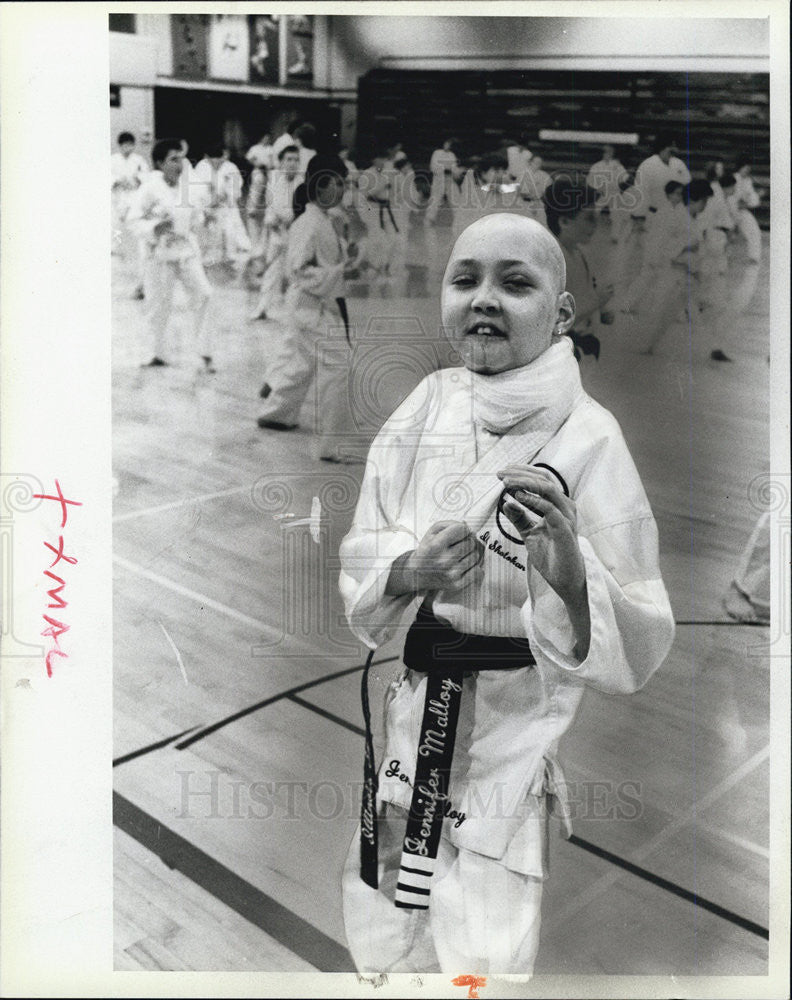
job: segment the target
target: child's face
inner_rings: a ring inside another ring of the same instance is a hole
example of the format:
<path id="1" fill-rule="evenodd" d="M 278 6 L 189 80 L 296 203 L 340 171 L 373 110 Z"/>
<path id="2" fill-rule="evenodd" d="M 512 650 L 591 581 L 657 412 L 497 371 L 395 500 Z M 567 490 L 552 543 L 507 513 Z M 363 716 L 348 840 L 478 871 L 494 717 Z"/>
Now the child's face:
<path id="1" fill-rule="evenodd" d="M 288 178 L 293 178 L 297 173 L 299 166 L 299 154 L 295 153 L 286 153 L 281 160 L 281 166 Z"/>
<path id="2" fill-rule="evenodd" d="M 317 196 L 317 200 L 320 207 L 324 209 L 329 209 L 338 206 L 342 201 L 345 191 L 345 186 L 344 179 L 334 174 L 325 184 L 318 189 Z"/>
<path id="3" fill-rule="evenodd" d="M 741 166 L 737 172 L 737 176 L 745 177 L 749 176 L 751 172 L 751 166 L 748 164 L 744 164 L 746 165 Z"/>
<path id="4" fill-rule="evenodd" d="M 480 219 L 467 228 L 456 242 L 443 279 L 441 299 L 442 321 L 445 335 L 460 354 L 467 369 L 485 374 L 493 374 L 525 366 L 550 347 L 553 331 L 566 332 L 574 318 L 574 300 L 563 288 L 563 258 L 556 242 L 547 230 L 534 221 L 514 215 L 497 214 Z"/>
<path id="5" fill-rule="evenodd" d="M 671 193 L 667 195 L 668 200 L 673 206 L 677 206 L 683 203 L 683 191 L 680 189 L 674 189 Z"/>
<path id="6" fill-rule="evenodd" d="M 135 142 L 125 142 L 120 145 L 120 150 L 125 157 L 128 157 L 133 151 L 135 147 Z"/>
<path id="7" fill-rule="evenodd" d="M 692 217 L 696 217 L 705 207 L 707 201 L 706 197 L 698 200 L 689 202 L 688 206 L 689 212 Z"/>
<path id="8" fill-rule="evenodd" d="M 184 153 L 179 150 L 169 150 L 164 160 L 161 164 L 161 168 L 165 181 L 170 184 L 175 184 L 180 178 L 182 173 L 184 158 Z"/>

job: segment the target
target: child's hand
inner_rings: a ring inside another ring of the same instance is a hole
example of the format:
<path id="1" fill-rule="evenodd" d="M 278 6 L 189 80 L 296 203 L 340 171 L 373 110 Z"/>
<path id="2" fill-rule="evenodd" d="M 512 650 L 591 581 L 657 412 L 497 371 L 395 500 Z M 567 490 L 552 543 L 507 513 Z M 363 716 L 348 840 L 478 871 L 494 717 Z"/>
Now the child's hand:
<path id="1" fill-rule="evenodd" d="M 574 602 L 578 600 L 586 582 L 585 566 L 577 538 L 576 503 L 564 494 L 554 476 L 544 470 L 528 466 L 510 465 L 497 474 L 510 494 L 504 500 L 503 511 L 518 531 L 525 545 L 530 563 L 565 602 Z"/>
<path id="2" fill-rule="evenodd" d="M 478 567 L 483 557 L 484 550 L 466 524 L 454 521 L 436 522 L 429 528 L 416 549 L 412 551 L 402 563 L 401 570 L 407 581 L 412 582 L 408 589 L 418 593 L 434 590 L 459 591 L 476 580 L 479 574 Z"/>

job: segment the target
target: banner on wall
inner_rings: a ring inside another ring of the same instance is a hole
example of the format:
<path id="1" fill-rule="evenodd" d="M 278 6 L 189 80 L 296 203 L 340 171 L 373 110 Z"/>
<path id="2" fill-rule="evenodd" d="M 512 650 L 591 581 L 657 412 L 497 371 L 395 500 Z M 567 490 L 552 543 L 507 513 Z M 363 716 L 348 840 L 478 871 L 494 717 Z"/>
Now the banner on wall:
<path id="1" fill-rule="evenodd" d="M 247 21 L 244 15 L 212 14 L 209 29 L 208 67 L 209 77 L 213 79 L 248 82 L 249 40 Z"/>
<path id="2" fill-rule="evenodd" d="M 249 15 L 248 20 L 250 60 L 250 83 L 265 83 L 277 85 L 280 81 L 280 55 L 279 46 L 282 15 Z"/>
<path id="3" fill-rule="evenodd" d="M 299 84 L 311 87 L 313 76 L 313 17 L 309 15 L 286 15 L 287 44 L 286 49 L 286 82 L 291 85 Z"/>
<path id="4" fill-rule="evenodd" d="M 209 15 L 201 14 L 178 14 L 170 16 L 173 57 L 173 73 L 175 77 L 200 80 L 205 80 L 207 75 L 207 54 Z"/>

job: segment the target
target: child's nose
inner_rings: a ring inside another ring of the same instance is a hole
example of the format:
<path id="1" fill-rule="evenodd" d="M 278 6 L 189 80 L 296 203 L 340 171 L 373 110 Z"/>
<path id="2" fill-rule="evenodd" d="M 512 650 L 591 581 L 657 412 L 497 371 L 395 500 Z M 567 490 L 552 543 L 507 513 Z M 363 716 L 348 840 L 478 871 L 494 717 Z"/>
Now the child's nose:
<path id="1" fill-rule="evenodd" d="M 495 289 L 492 282 L 484 281 L 478 287 L 475 292 L 471 305 L 472 309 L 479 311 L 491 312 L 499 310 L 499 300 Z"/>

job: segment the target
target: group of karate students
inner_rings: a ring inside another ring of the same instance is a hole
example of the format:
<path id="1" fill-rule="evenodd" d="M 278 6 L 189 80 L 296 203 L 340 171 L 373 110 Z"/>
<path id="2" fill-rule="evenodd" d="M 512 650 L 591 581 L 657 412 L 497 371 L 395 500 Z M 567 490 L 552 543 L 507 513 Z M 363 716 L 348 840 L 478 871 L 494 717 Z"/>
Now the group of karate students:
<path id="1" fill-rule="evenodd" d="M 440 280 L 443 329 L 463 364 L 426 377 L 384 425 L 370 447 L 355 516 L 340 551 L 340 586 L 351 630 L 372 652 L 415 618 L 406 636 L 403 668 L 382 699 L 369 702 L 367 669 L 363 690 L 367 731 L 362 819 L 342 876 L 348 945 L 360 972 L 532 973 L 539 941 L 541 898 L 547 872 L 549 812 L 570 823 L 557 754 L 559 739 L 572 724 L 586 686 L 621 695 L 640 689 L 661 664 L 673 641 L 674 619 L 658 566 L 658 529 L 616 420 L 583 390 L 576 353 L 591 353 L 592 322 L 606 322 L 614 307 L 614 284 L 597 280 L 586 246 L 606 211 L 615 247 L 646 225 L 644 264 L 639 279 L 655 297 L 676 257 L 709 251 L 717 273 L 730 230 L 741 227 L 750 255 L 760 250 L 750 219 L 751 177 L 740 163 L 734 185 L 716 166 L 709 181 L 692 181 L 670 139 L 640 166 L 633 186 L 609 148 L 583 184 L 566 177 L 544 178 L 524 145 L 493 155 L 462 175 L 450 141 L 433 158 L 431 191 L 410 211 L 435 221 L 443 207 L 452 215 L 450 257 Z M 353 360 L 344 292 L 345 274 L 365 257 L 383 279 L 393 265 L 400 214 L 394 179 L 412 177 L 398 150 L 376 156 L 370 168 L 358 173 L 348 157 L 316 153 L 289 137 L 261 145 L 267 192 L 247 254 L 264 233 L 265 278 L 255 314 L 278 317 L 280 332 L 267 368 L 260 428 L 293 430 L 312 380 L 319 377 L 319 457 L 333 461 L 362 460 L 344 452 L 350 402 L 345 391 Z M 222 156 L 190 172 L 183 143 L 174 139 L 153 146 L 154 171 L 129 164 L 138 181 L 119 186 L 129 203 L 117 212 L 139 241 L 157 366 L 167 364 L 165 335 L 174 282 L 180 280 L 190 292 L 203 371 L 214 370 L 205 314 L 211 294 L 201 239 L 209 215 L 223 232 L 224 252 L 242 254 L 242 234 L 220 209 L 241 204 Z M 371 736 L 371 712 L 385 716 L 385 748 L 377 756 Z"/>

